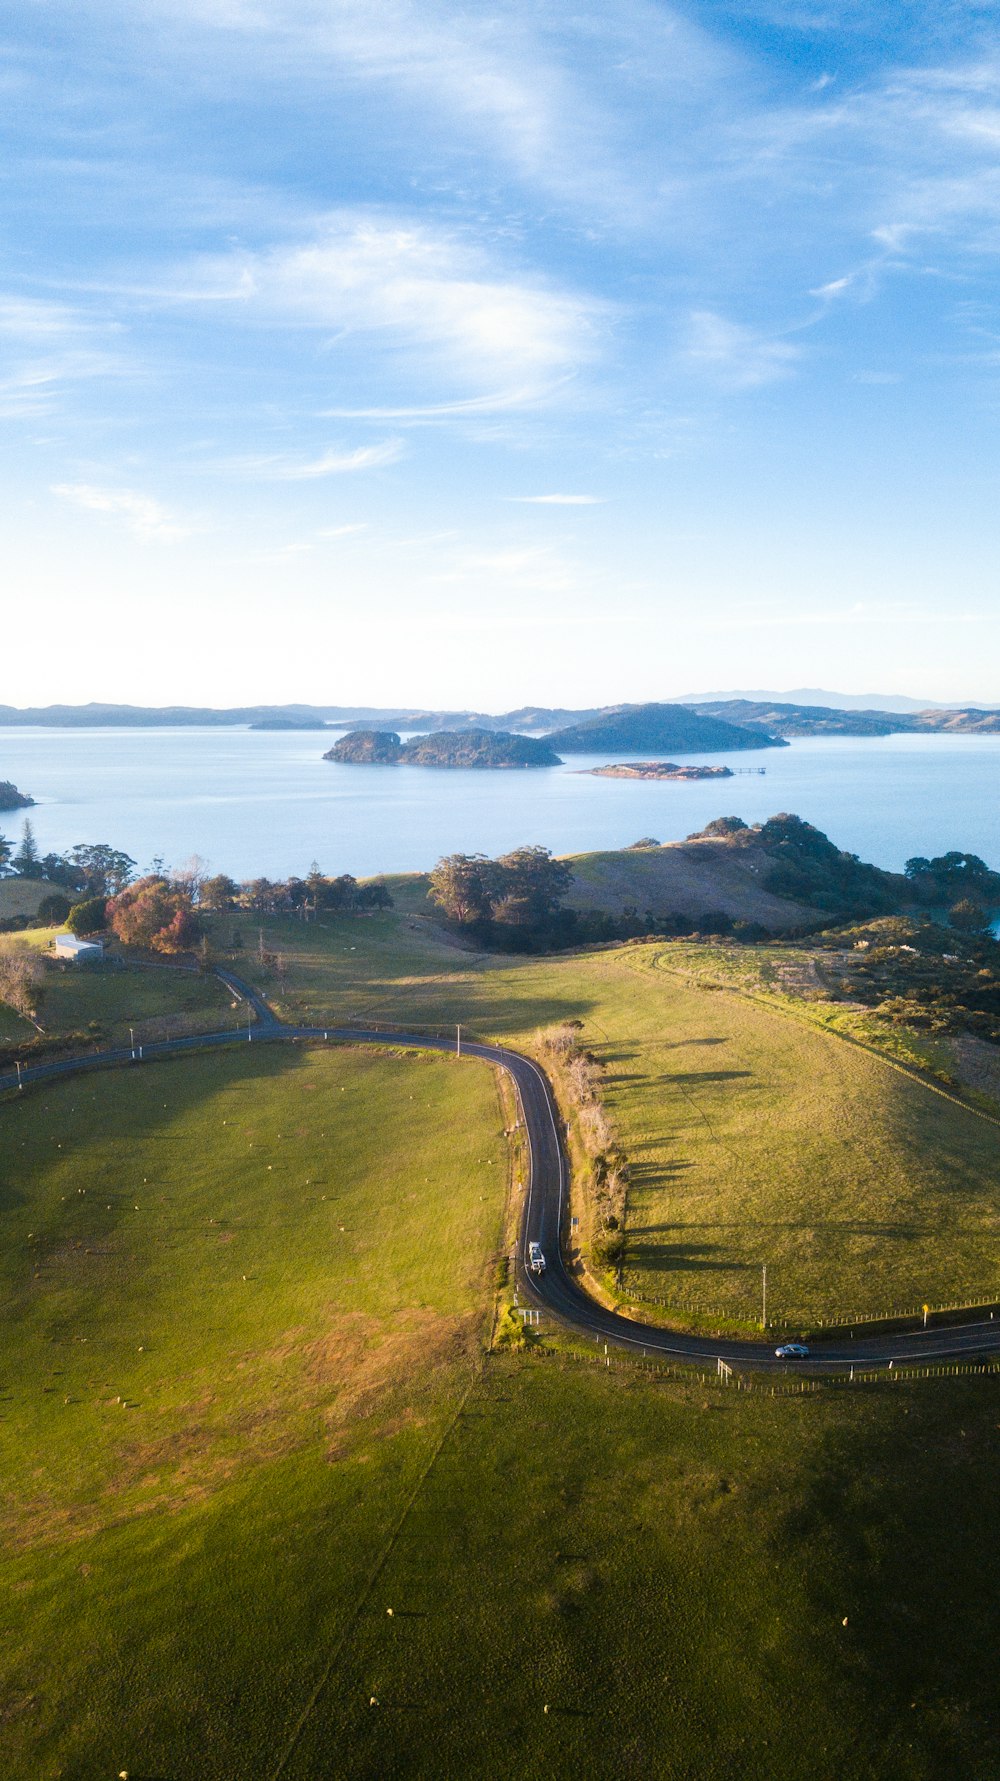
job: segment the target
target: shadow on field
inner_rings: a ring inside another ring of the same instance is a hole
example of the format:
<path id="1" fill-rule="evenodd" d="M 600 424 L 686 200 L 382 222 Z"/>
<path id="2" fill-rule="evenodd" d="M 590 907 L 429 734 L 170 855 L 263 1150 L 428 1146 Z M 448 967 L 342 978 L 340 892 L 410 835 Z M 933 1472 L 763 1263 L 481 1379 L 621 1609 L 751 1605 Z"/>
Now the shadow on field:
<path id="1" fill-rule="evenodd" d="M 721 1070 L 717 1071 L 706 1070 L 698 1071 L 669 1073 L 658 1080 L 662 1083 L 694 1087 L 702 1084 L 723 1082 L 752 1078 L 754 1073 L 748 1070 Z"/>
<path id="2" fill-rule="evenodd" d="M 713 1259 L 721 1246 L 709 1243 L 650 1243 L 642 1242 L 641 1259 L 643 1267 L 665 1273 L 673 1271 L 752 1273 L 756 1276 L 759 1271 L 756 1263 L 734 1261 L 731 1257 L 724 1259 Z M 644 1238 L 647 1233 L 672 1228 L 668 1226 L 641 1226 L 629 1225 L 629 1238 Z"/>
<path id="3" fill-rule="evenodd" d="M 985 1781 L 1000 1774 L 1000 1669 L 996 1662 L 1000 1596 L 1000 1544 L 996 1539 L 996 1483 L 1000 1461 L 996 1380 L 984 1377 L 869 1388 L 849 1422 L 845 1419 L 822 1443 L 780 1527 L 781 1562 L 799 1562 L 812 1583 L 816 1636 L 858 1700 L 858 1722 L 881 1727 L 884 1766 L 921 1781 Z"/>

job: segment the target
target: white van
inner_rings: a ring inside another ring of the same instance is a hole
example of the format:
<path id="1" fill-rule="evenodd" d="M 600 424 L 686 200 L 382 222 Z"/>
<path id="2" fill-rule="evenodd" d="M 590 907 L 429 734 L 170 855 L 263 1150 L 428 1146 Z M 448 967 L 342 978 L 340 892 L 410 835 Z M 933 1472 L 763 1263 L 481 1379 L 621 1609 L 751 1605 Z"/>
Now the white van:
<path id="1" fill-rule="evenodd" d="M 530 1242 L 528 1249 L 528 1266 L 531 1271 L 537 1274 L 544 1272 L 546 1265 L 545 1257 L 538 1242 Z"/>

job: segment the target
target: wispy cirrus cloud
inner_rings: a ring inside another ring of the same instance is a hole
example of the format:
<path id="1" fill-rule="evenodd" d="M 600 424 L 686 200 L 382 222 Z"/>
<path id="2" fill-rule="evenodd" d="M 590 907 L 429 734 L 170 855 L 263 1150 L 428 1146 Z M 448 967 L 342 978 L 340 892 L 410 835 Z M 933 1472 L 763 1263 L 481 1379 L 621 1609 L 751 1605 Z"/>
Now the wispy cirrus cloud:
<path id="1" fill-rule="evenodd" d="M 54 413 L 68 387 L 91 380 L 120 376 L 125 368 L 119 355 L 107 347 L 105 339 L 119 330 L 108 320 L 96 321 L 67 305 L 40 298 L 0 293 L 0 414 L 8 418 L 35 419 Z"/>
<path id="2" fill-rule="evenodd" d="M 214 307 L 257 324 L 330 331 L 335 343 L 348 337 L 409 355 L 460 382 L 505 386 L 509 402 L 514 391 L 565 375 L 596 355 L 600 327 L 610 306 L 541 278 L 528 278 L 500 267 L 474 240 L 430 222 L 348 210 L 329 217 L 310 239 L 267 249 L 203 258 L 189 267 L 160 294 L 166 300 Z"/>
<path id="3" fill-rule="evenodd" d="M 681 367 L 691 373 L 703 376 L 724 388 L 747 391 L 791 376 L 801 357 L 801 348 L 783 339 L 770 337 L 751 327 L 733 322 L 711 310 L 696 310 L 690 316 L 679 356 Z"/>
<path id="4" fill-rule="evenodd" d="M 584 494 L 551 493 L 530 496 L 508 497 L 508 499 L 519 504 L 574 507 L 599 505 L 604 504 L 606 497 Z"/>
<path id="5" fill-rule="evenodd" d="M 161 503 L 153 497 L 132 489 L 109 487 L 86 483 L 62 483 L 53 485 L 52 492 L 65 502 L 83 511 L 104 515 L 121 522 L 140 539 L 149 542 L 174 542 L 190 535 L 192 528 L 182 523 Z"/>
<path id="6" fill-rule="evenodd" d="M 279 454 L 233 459 L 226 467 L 251 478 L 281 482 L 313 481 L 332 476 L 357 473 L 379 468 L 395 463 L 402 457 L 405 449 L 402 440 L 392 439 L 381 443 L 352 449 L 328 450 L 316 458 L 301 460 Z"/>

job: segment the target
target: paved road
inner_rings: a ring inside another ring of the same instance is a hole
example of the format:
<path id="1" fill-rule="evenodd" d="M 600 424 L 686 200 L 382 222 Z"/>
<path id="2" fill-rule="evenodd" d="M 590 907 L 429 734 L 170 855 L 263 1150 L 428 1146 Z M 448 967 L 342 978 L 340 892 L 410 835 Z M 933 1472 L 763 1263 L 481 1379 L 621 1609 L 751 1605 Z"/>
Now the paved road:
<path id="1" fill-rule="evenodd" d="M 714 1367 L 720 1358 L 737 1371 L 796 1371 L 794 1366 L 776 1360 L 773 1341 L 745 1341 L 687 1334 L 639 1322 L 606 1308 L 588 1296 L 563 1265 L 561 1242 L 567 1187 L 566 1166 L 552 1093 L 543 1071 L 533 1060 L 504 1047 L 463 1040 L 461 1052 L 503 1067 L 515 1083 L 526 1135 L 529 1164 L 517 1250 L 520 1291 L 528 1301 L 584 1335 L 633 1352 Z M 807 1370 L 843 1373 L 853 1366 L 868 1369 L 906 1363 L 929 1364 L 947 1359 L 973 1360 L 1000 1351 L 1000 1320 L 900 1334 L 864 1336 L 812 1345 Z M 280 1022 L 259 992 L 230 972 L 217 973 L 231 991 L 252 1005 L 257 1023 L 247 1031 L 246 1042 L 253 1044 L 323 1039 L 455 1051 L 454 1038 L 377 1028 L 291 1027 Z M 22 1068 L 20 1080 L 23 1085 L 131 1061 L 134 1054 L 126 1046 Z M 163 1041 L 142 1048 L 142 1061 L 240 1043 L 240 1034 L 229 1031 Z M 548 1263 L 542 1276 L 531 1274 L 526 1265 L 528 1244 L 539 1242 Z M 0 1090 L 18 1087 L 16 1071 L 0 1072 Z"/>

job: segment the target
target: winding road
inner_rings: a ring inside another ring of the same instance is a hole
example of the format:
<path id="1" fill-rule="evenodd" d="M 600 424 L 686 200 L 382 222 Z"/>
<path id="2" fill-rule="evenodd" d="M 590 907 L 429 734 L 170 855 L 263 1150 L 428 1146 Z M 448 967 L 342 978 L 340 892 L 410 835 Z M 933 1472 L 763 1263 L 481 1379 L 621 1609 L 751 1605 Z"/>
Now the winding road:
<path id="1" fill-rule="evenodd" d="M 528 1173 L 517 1247 L 519 1291 L 529 1303 L 588 1338 L 646 1356 L 711 1366 L 723 1361 L 735 1371 L 801 1371 L 804 1364 L 779 1361 L 773 1342 L 718 1338 L 682 1332 L 628 1318 L 591 1298 L 565 1268 L 561 1241 L 567 1193 L 567 1168 L 552 1091 L 543 1070 L 531 1058 L 502 1046 L 463 1040 L 460 1051 L 504 1069 L 515 1085 L 526 1138 Z M 89 1070 L 246 1043 L 330 1040 L 456 1052 L 456 1039 L 376 1027 L 293 1026 L 282 1023 L 260 993 L 233 973 L 219 970 L 218 979 L 253 1010 L 257 1022 L 243 1035 L 233 1030 L 166 1040 L 139 1048 L 119 1047 L 0 1073 L 0 1092 Z M 850 1370 L 976 1359 L 1000 1352 L 1000 1320 L 975 1323 L 812 1344 L 805 1371 L 842 1374 Z M 548 1264 L 541 1276 L 529 1272 L 526 1259 L 529 1242 L 539 1242 Z"/>

